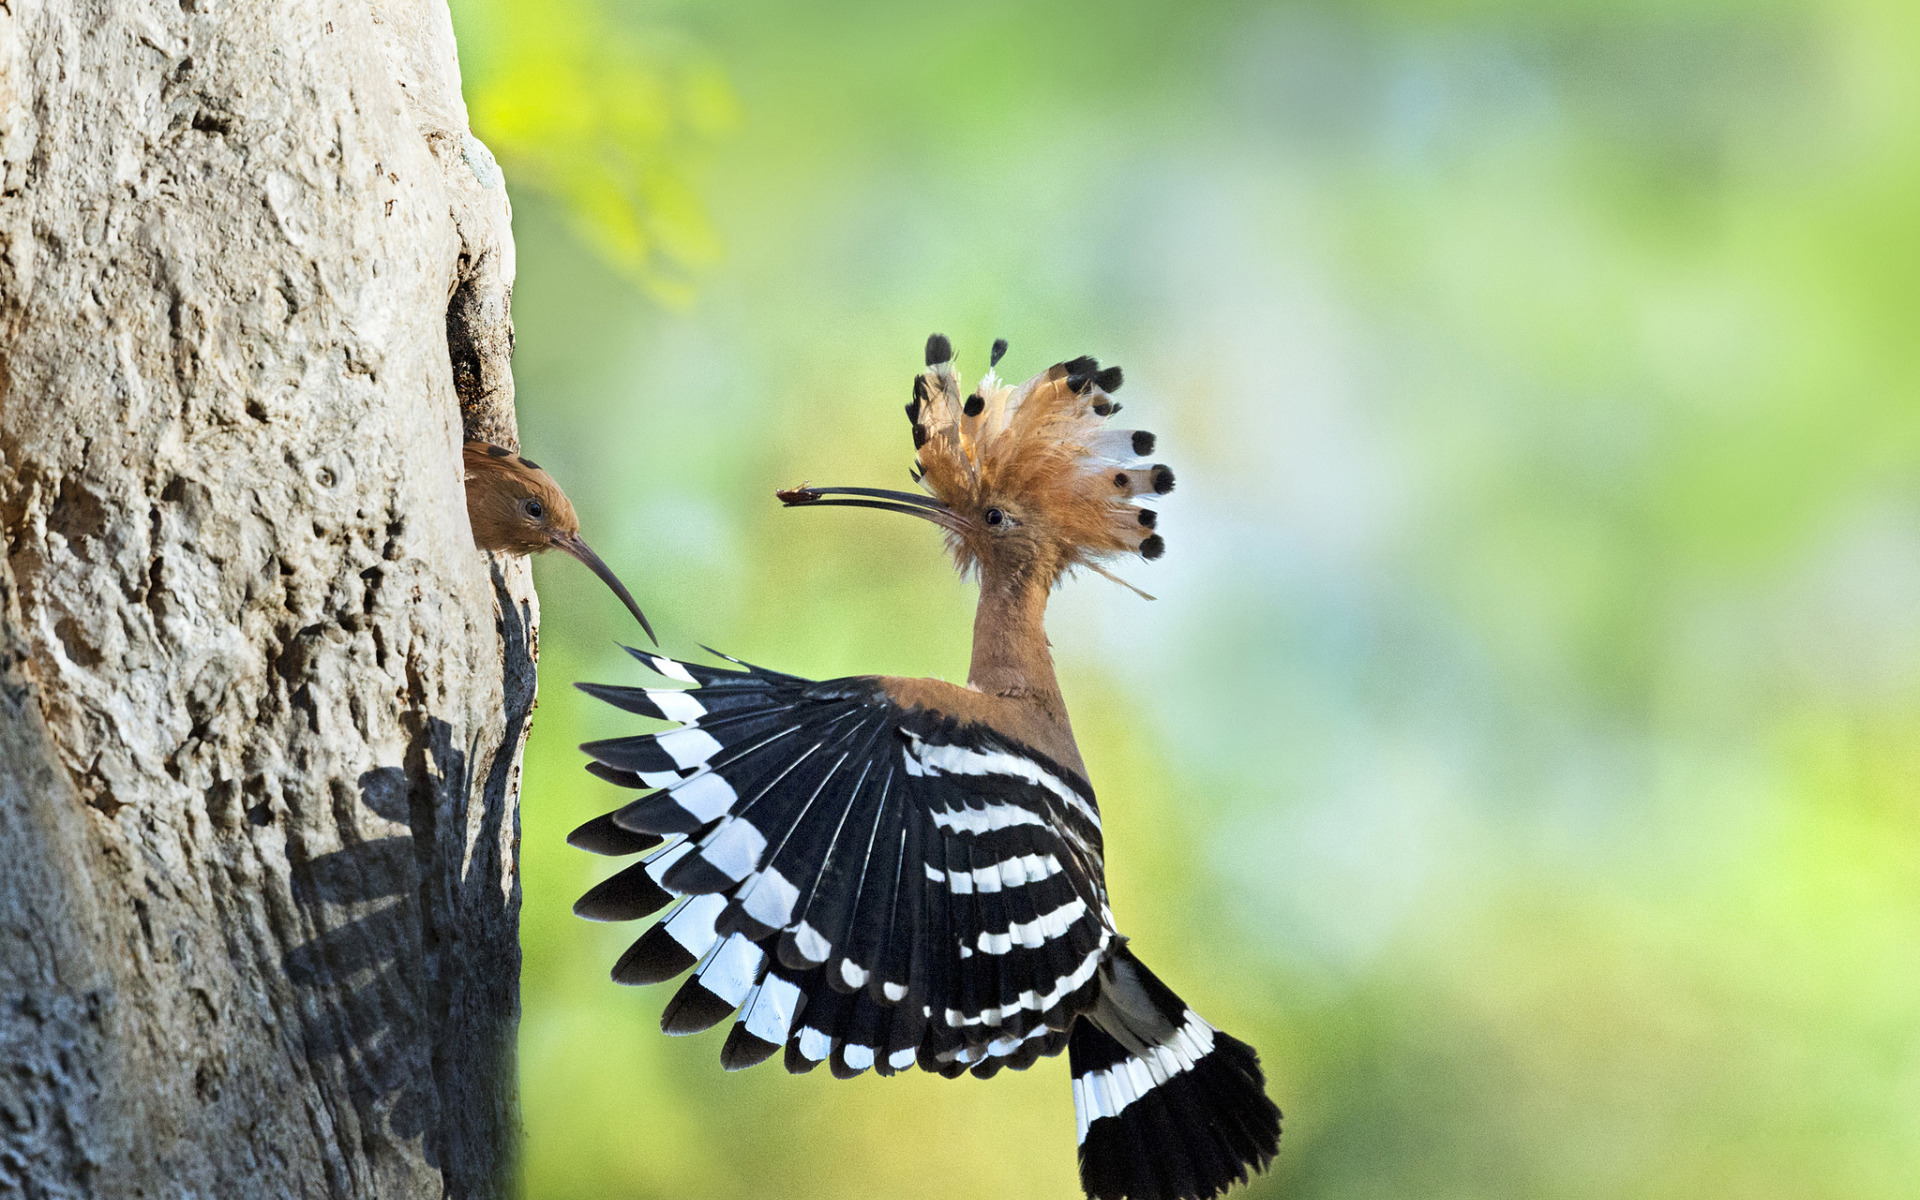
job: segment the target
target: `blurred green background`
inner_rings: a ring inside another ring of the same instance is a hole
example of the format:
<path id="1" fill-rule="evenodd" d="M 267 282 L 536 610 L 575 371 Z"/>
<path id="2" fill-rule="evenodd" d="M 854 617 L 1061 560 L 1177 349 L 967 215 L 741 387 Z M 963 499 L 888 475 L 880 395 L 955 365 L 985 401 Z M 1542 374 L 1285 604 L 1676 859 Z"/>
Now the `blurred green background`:
<path id="1" fill-rule="evenodd" d="M 1182 483 L 1164 510 L 1165 559 L 1122 568 L 1156 603 L 1087 575 L 1060 589 L 1049 628 L 1108 829 L 1113 906 L 1140 953 L 1205 1016 L 1260 1048 L 1287 1121 L 1280 1159 L 1249 1197 L 1911 1197 L 1920 1173 L 1920 8 L 1909 0 L 1239 4 L 623 4 L 608 0 L 455 0 L 474 129 L 503 160 L 515 204 L 519 409 L 524 445 L 570 489 L 590 540 L 627 578 L 675 653 L 706 644 L 796 674 L 965 674 L 973 588 L 954 579 L 931 529 L 883 514 L 780 511 L 770 492 L 801 481 L 903 486 L 912 446 L 900 411 L 928 332 L 952 334 L 969 378 L 1004 334 L 1013 378 L 1082 352 L 1125 365 L 1129 418 L 1154 431 Z M 622 798 L 583 772 L 576 743 L 633 727 L 566 685 L 642 678 L 612 643 L 638 637 L 600 584 L 558 557 L 541 562 L 544 687 L 524 777 L 522 1073 L 529 1197 L 1064 1197 L 1076 1194 L 1072 1104 L 1063 1060 L 988 1081 L 720 1072 L 721 1031 L 670 1041 L 655 1025 L 669 989 L 620 989 L 606 971 L 637 928 L 579 922 L 569 904 L 612 865 L 565 846 L 564 833 Z"/>

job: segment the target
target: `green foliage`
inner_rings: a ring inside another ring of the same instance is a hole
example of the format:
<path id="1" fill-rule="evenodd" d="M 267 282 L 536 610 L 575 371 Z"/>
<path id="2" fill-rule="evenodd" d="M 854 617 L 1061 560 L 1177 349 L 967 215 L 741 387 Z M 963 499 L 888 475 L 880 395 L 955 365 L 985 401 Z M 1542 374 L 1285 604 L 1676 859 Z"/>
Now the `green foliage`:
<path id="1" fill-rule="evenodd" d="M 668 25 L 628 23 L 598 0 L 462 0 L 456 6 L 470 116 L 476 133 L 497 155 L 516 188 L 536 189 L 553 199 L 577 236 L 656 299 L 675 306 L 691 302 L 696 275 L 716 262 L 720 246 L 695 182 L 700 163 L 714 142 L 736 125 L 739 113 L 733 91 L 717 62 Z"/>
<path id="2" fill-rule="evenodd" d="M 525 436 L 678 653 L 706 644 L 795 673 L 963 673 L 971 602 L 926 529 L 880 514 L 780 511 L 769 492 L 802 480 L 899 486 L 911 447 L 900 411 L 926 333 L 950 333 L 969 373 L 1003 334 L 1013 374 L 1083 351 L 1125 365 L 1127 417 L 1155 430 L 1182 483 L 1165 508 L 1166 559 L 1125 568 L 1154 605 L 1090 577 L 1062 588 L 1049 629 L 1107 823 L 1115 910 L 1143 956 L 1209 1018 L 1260 1047 L 1289 1120 L 1279 1163 L 1248 1197 L 1905 1197 L 1920 1169 L 1912 1096 L 1920 1085 L 1920 756 L 1920 223 L 1920 9 L 1900 2 L 1380 3 L 1356 5 L 689 5 L 652 21 L 694 29 L 748 114 L 703 165 L 698 196 L 727 250 L 684 312 L 634 297 L 624 266 L 570 236 L 581 215 L 502 148 L 517 207 L 520 412 Z M 544 692 L 525 776 L 523 1072 L 530 1196 L 1071 1196 L 1073 1118 L 1061 1063 L 984 1083 L 719 1072 L 719 1034 L 670 1041 L 654 1028 L 665 993 L 614 988 L 604 973 L 635 930 L 589 926 L 567 908 L 608 866 L 564 846 L 564 832 L 619 799 L 581 771 L 575 743 L 630 727 L 565 684 L 636 678 L 618 604 L 572 563 L 542 561 Z M 587 33 L 520 87 L 529 106 L 589 80 L 624 19 L 593 9 Z M 473 82 L 514 40 L 462 22 Z M 671 62 L 685 43 L 629 32 Z"/>

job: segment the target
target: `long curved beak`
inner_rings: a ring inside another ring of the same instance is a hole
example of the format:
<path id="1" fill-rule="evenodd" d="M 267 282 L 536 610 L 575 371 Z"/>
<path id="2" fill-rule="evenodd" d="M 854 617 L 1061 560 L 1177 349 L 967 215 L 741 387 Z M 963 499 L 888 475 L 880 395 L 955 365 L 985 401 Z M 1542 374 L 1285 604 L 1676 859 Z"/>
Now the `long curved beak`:
<path id="1" fill-rule="evenodd" d="M 645 616 L 623 583 L 577 533 L 554 536 L 553 545 L 581 561 L 612 590 L 632 613 L 652 642 L 657 646 L 658 641 Z"/>
<path id="2" fill-rule="evenodd" d="M 963 531 L 960 517 L 944 504 L 924 495 L 891 490 L 856 487 L 816 487 L 804 485 L 799 488 L 777 491 L 775 496 L 787 507 L 818 506 L 842 506 L 865 507 L 917 516 L 957 533 Z"/>

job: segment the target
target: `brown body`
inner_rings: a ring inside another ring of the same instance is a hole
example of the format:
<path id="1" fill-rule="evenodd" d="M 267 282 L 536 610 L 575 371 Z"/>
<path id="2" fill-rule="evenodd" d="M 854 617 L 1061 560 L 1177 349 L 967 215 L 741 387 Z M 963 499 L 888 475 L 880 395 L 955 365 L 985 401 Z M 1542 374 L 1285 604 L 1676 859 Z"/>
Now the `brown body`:
<path id="1" fill-rule="evenodd" d="M 1048 592 L 1033 579 L 1024 587 L 989 590 L 989 579 L 983 572 L 981 601 L 976 614 L 971 666 L 966 687 L 928 678 L 880 677 L 880 683 L 892 698 L 906 707 L 920 707 L 991 728 L 1044 755 L 1086 781 L 1087 772 L 1076 744 L 1058 685 L 1043 623 Z"/>
<path id="2" fill-rule="evenodd" d="M 579 535 L 578 518 L 570 501 L 549 474 L 529 460 L 505 448 L 485 442 L 469 441 L 462 446 L 468 514 L 475 543 L 480 550 L 526 556 L 558 548 L 582 562 L 613 590 L 639 622 L 651 641 L 658 641 L 628 589 Z"/>

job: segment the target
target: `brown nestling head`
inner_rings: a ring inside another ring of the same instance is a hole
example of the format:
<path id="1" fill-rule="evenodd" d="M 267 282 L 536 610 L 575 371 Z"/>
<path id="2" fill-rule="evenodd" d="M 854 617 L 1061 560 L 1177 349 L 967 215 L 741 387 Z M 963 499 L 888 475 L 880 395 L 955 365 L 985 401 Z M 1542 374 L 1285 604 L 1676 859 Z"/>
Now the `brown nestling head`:
<path id="1" fill-rule="evenodd" d="M 625 586 L 580 536 L 578 518 L 570 501 L 550 475 L 537 464 L 499 445 L 471 440 L 463 447 L 468 512 L 475 543 L 480 549 L 524 556 L 558 548 L 582 562 L 613 590 L 656 643 L 650 625 Z"/>

